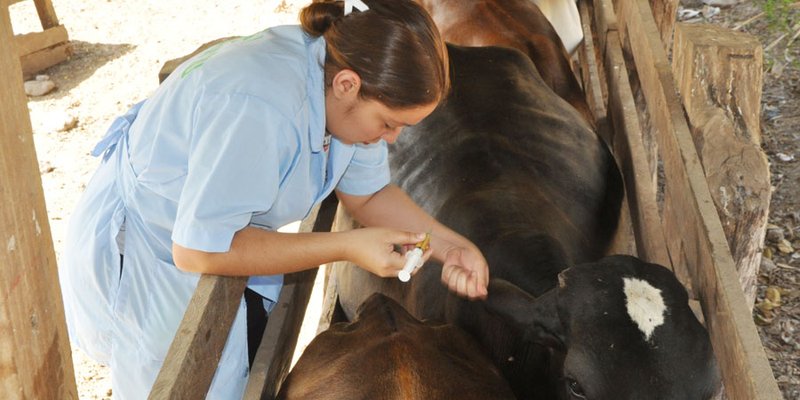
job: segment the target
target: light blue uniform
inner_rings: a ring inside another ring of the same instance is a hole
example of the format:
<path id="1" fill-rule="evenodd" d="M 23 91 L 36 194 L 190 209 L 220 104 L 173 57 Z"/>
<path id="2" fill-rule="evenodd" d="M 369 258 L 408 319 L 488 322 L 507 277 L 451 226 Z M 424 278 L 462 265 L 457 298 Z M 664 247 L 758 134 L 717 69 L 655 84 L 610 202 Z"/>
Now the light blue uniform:
<path id="1" fill-rule="evenodd" d="M 110 364 L 115 399 L 144 399 L 148 395 L 200 275 L 179 271 L 173 264 L 171 249 L 173 241 L 181 246 L 209 252 L 228 252 L 234 233 L 249 225 L 270 230 L 303 218 L 335 188 L 353 195 L 369 195 L 390 182 L 385 141 L 372 145 L 346 145 L 333 138 L 329 150 L 324 152 L 325 115 L 323 65 L 325 54 L 325 40 L 305 35 L 298 26 L 282 26 L 218 45 L 188 61 L 175 71 L 148 100 L 133 107 L 126 115 L 117 119 L 94 152 L 105 156 L 72 216 L 60 276 L 70 336 L 73 343 L 99 362 Z M 248 374 L 245 304 L 242 300 L 208 398 L 241 398 Z M 283 276 L 252 277 L 249 286 L 269 300 L 277 301 Z M 124 266 L 120 270 L 120 254 L 124 254 Z"/>

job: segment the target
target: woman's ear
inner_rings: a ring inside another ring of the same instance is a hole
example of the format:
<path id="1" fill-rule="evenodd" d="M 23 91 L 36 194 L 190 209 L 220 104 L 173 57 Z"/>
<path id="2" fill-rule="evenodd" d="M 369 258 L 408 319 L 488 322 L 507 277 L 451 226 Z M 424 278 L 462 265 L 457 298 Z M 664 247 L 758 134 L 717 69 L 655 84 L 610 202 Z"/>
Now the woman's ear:
<path id="1" fill-rule="evenodd" d="M 344 100 L 356 99 L 360 90 L 361 82 L 360 76 L 354 71 L 349 69 L 343 69 L 337 72 L 332 81 L 332 90 L 334 95 L 339 99 L 346 99 Z"/>

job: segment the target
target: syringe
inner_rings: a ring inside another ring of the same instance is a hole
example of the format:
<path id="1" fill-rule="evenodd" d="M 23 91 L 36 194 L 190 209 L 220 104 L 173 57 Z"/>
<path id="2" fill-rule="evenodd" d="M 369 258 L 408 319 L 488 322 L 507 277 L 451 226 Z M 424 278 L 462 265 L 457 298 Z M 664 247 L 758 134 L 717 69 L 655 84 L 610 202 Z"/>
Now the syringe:
<path id="1" fill-rule="evenodd" d="M 430 234 L 427 233 L 423 241 L 417 243 L 413 249 L 405 253 L 406 261 L 404 267 L 398 274 L 398 279 L 403 282 L 407 282 L 410 280 L 411 274 L 415 269 L 422 266 L 422 258 L 424 251 L 429 248 L 430 238 Z"/>

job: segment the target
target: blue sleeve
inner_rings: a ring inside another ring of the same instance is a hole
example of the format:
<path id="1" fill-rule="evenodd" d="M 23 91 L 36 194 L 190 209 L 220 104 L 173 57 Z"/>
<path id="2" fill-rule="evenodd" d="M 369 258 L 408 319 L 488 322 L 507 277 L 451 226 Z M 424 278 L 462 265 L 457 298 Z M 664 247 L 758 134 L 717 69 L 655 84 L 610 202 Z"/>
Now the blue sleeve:
<path id="1" fill-rule="evenodd" d="M 378 191 L 387 185 L 390 181 L 390 171 L 388 163 L 388 153 L 386 141 L 382 140 L 376 143 L 367 145 L 361 144 L 355 144 L 356 148 L 354 155 L 343 176 L 337 185 L 337 189 L 344 193 L 352 195 L 369 195 Z"/>
<path id="2" fill-rule="evenodd" d="M 248 225 L 254 212 L 264 212 L 269 210 L 277 197 L 281 173 L 280 168 L 281 150 L 291 147 L 278 141 L 279 133 L 292 128 L 286 119 L 274 112 L 272 107 L 259 98 L 238 94 L 203 94 L 195 107 L 186 181 L 180 197 L 172 237 L 174 242 L 184 247 L 210 252 L 225 252 L 229 250 L 234 233 Z M 295 135 L 280 135 L 285 142 Z"/>

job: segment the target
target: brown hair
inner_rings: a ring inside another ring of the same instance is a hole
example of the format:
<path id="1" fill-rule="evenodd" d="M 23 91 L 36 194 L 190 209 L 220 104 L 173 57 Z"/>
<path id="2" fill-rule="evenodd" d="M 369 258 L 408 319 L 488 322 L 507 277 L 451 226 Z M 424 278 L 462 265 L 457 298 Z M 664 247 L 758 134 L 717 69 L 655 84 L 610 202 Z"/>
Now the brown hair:
<path id="1" fill-rule="evenodd" d="M 445 97 L 449 89 L 449 64 L 445 45 L 431 18 L 422 7 L 410 0 L 363 0 L 370 10 L 361 11 L 355 10 L 345 17 L 343 1 L 318 0 L 302 9 L 300 19 L 303 29 L 312 36 L 323 36 L 327 45 L 325 65 L 326 85 L 330 85 L 334 75 L 342 69 L 351 69 L 361 77 L 362 85 L 360 94 L 363 98 L 376 100 L 391 108 L 408 108 L 437 102 Z"/>

